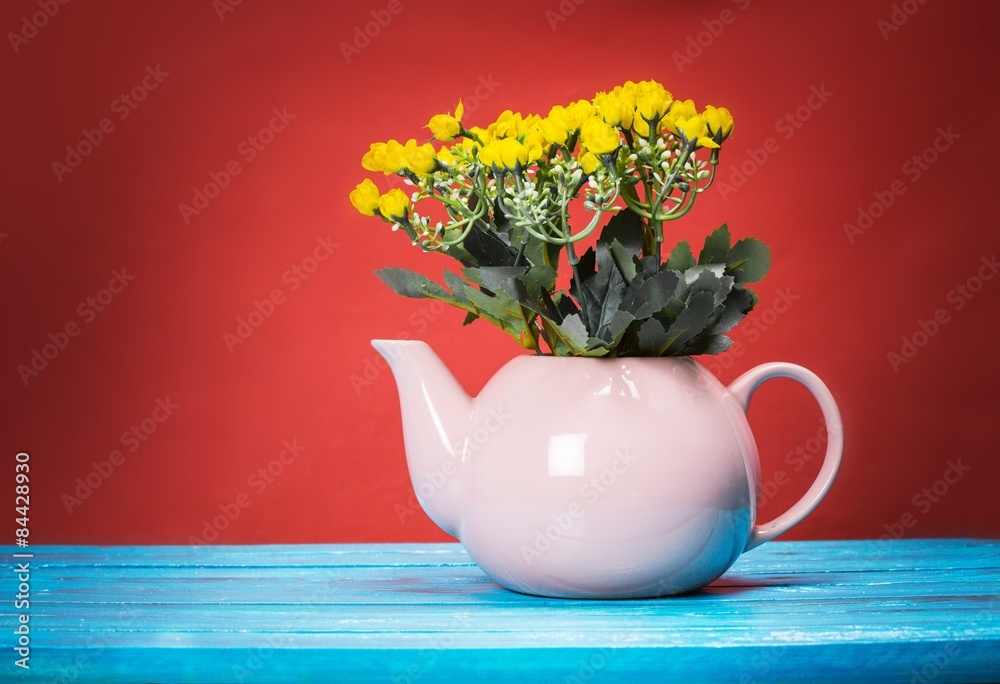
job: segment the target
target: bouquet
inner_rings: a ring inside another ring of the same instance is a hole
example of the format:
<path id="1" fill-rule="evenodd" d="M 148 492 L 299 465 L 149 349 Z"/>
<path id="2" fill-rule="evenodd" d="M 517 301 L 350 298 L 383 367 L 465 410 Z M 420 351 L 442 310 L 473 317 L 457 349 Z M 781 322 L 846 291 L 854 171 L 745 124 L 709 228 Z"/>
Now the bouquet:
<path id="1" fill-rule="evenodd" d="M 402 268 L 381 268 L 376 275 L 401 296 L 437 299 L 466 311 L 466 324 L 482 318 L 509 333 L 523 348 L 563 356 L 674 356 L 721 353 L 733 342 L 725 335 L 753 308 L 759 298 L 746 285 L 761 280 L 771 264 L 767 245 L 751 237 L 733 242 L 726 224 L 709 235 L 696 258 L 686 239 L 664 250 L 665 229 L 691 211 L 698 196 L 712 186 L 723 145 L 733 131 L 733 117 L 726 108 L 709 106 L 700 111 L 691 100 L 679 100 L 656 81 L 627 82 L 590 99 L 552 107 L 545 117 L 505 111 L 485 128 L 466 125 L 461 100 L 453 113 L 434 115 L 427 126 L 440 147 L 414 140 L 374 142 L 361 161 L 367 171 L 400 176 L 407 190 L 396 187 L 383 192 L 367 178 L 349 196 L 360 213 L 374 216 L 407 235 L 415 247 L 448 255 L 461 263 L 457 272 L 444 271 L 444 286 L 422 275 Z M 564 262 L 572 273 L 559 278 Z"/>

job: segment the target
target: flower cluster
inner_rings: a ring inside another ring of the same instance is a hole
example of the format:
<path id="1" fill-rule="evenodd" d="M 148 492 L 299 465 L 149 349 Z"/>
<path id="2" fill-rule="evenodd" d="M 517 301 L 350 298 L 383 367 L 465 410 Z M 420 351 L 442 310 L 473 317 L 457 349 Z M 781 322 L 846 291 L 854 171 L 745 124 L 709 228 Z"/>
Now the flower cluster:
<path id="1" fill-rule="evenodd" d="M 453 144 L 435 148 L 430 142 L 418 144 L 417 140 L 374 142 L 361 161 L 365 170 L 403 175 L 417 190 L 407 203 L 398 189 L 381 196 L 370 179 L 363 182 L 350 196 L 355 207 L 363 214 L 374 215 L 407 230 L 414 242 L 427 249 L 443 249 L 461 242 L 474 222 L 485 219 L 496 200 L 539 239 L 562 245 L 586 237 L 596 226 L 601 214 L 614 209 L 614 202 L 620 195 L 626 205 L 653 223 L 651 240 L 662 241 L 659 224 L 686 214 L 696 196 L 710 185 L 720 146 L 733 131 L 733 119 L 727 108 L 708 106 L 699 112 L 692 100 L 677 100 L 656 81 L 628 82 L 591 99 L 552 107 L 545 117 L 506 111 L 485 128 L 465 126 L 461 101 L 453 113 L 433 116 L 427 125 L 436 141 Z M 587 209 L 595 214 L 585 230 L 570 231 L 566 207 L 586 184 L 598 192 L 589 193 Z M 448 220 L 430 226 L 430 217 L 413 213 L 413 203 L 430 198 L 443 203 Z M 710 151 L 708 162 L 695 158 L 702 148 Z M 471 204 L 485 204 L 483 213 L 477 213 Z M 450 237 L 447 232 L 462 228 Z"/>
<path id="2" fill-rule="evenodd" d="M 545 116 L 506 111 L 484 128 L 466 124 L 461 100 L 452 113 L 434 115 L 426 126 L 439 145 L 415 140 L 375 142 L 361 160 L 366 170 L 402 176 L 412 193 L 395 188 L 383 193 L 367 178 L 351 194 L 351 202 L 362 214 L 376 216 L 407 233 L 414 244 L 428 251 L 443 250 L 463 263 L 465 277 L 489 297 L 496 293 L 477 279 L 483 269 L 498 267 L 529 269 L 544 266 L 556 270 L 562 249 L 578 283 L 583 280 L 574 243 L 591 236 L 606 215 L 627 212 L 641 229 L 635 257 L 660 266 L 664 224 L 689 213 L 698 195 L 712 185 L 721 147 L 733 131 L 733 117 L 725 107 L 707 106 L 699 111 L 692 100 L 678 100 L 657 81 L 627 82 L 592 98 L 552 107 Z M 520 343 L 529 348 L 537 348 L 539 334 L 556 351 L 544 325 L 532 327 L 528 314 L 515 326 Z M 565 310 L 579 303 L 586 318 L 587 292 L 565 293 Z M 513 333 L 507 323 L 470 305 L 465 307 L 473 317 L 486 317 Z M 580 211 L 576 199 L 583 198 L 584 221 L 571 221 L 571 210 Z M 542 283 L 545 294 L 554 303 L 561 295 Z M 500 249 L 510 253 L 510 264 L 501 254 Z M 561 314 L 551 318 L 562 323 Z"/>

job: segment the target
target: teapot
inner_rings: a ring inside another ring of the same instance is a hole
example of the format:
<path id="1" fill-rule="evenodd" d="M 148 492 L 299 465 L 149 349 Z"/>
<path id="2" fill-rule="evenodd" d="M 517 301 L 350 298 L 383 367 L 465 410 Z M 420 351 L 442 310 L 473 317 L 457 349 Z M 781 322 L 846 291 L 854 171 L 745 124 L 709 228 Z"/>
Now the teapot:
<path id="1" fill-rule="evenodd" d="M 790 363 L 765 363 L 746 372 L 727 387 L 692 357 L 639 357 L 595 358 L 521 355 L 506 363 L 474 398 L 469 396 L 426 342 L 414 340 L 372 340 L 372 345 L 389 364 L 398 386 L 407 463 L 417 501 L 442 530 L 457 538 L 481 569 L 502 586 L 520 593 L 559 598 L 634 598 L 673 595 L 700 588 L 722 575 L 742 554 L 788 530 L 809 514 L 829 491 L 839 467 L 844 445 L 840 412 L 830 391 L 812 371 Z M 822 411 L 828 437 L 825 456 L 815 481 L 797 503 L 771 522 L 756 522 L 761 476 L 757 447 L 745 415 L 753 393 L 765 380 L 779 377 L 794 379 L 811 391 Z"/>

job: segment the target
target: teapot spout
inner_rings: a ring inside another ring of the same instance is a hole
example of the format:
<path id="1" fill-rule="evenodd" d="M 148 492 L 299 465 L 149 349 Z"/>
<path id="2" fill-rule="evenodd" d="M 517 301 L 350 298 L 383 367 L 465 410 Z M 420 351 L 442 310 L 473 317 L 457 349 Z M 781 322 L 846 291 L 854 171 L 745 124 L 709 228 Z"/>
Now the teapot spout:
<path id="1" fill-rule="evenodd" d="M 462 496 L 460 474 L 462 466 L 462 448 L 474 403 L 441 360 L 425 342 L 416 340 L 373 340 L 372 345 L 388 364 L 396 381 L 400 402 L 407 464 L 416 496 L 424 510 L 435 523 L 449 534 L 456 536 L 461 518 Z"/>

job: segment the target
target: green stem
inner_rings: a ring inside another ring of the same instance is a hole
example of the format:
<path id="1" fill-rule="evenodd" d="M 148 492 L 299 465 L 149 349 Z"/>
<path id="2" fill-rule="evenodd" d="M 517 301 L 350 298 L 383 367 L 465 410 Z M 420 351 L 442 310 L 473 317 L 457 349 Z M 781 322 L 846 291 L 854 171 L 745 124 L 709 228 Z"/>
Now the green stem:
<path id="1" fill-rule="evenodd" d="M 529 237 L 529 232 L 525 229 L 513 266 L 517 267 L 521 265 L 523 260 L 526 247 Z"/>
<path id="2" fill-rule="evenodd" d="M 578 291 L 581 307 L 581 318 L 588 331 L 590 330 L 586 292 L 578 268 L 579 259 L 576 255 L 574 246 L 572 242 L 568 242 L 566 246 L 567 260 L 571 267 L 573 273 L 573 277 L 578 287 Z"/>

